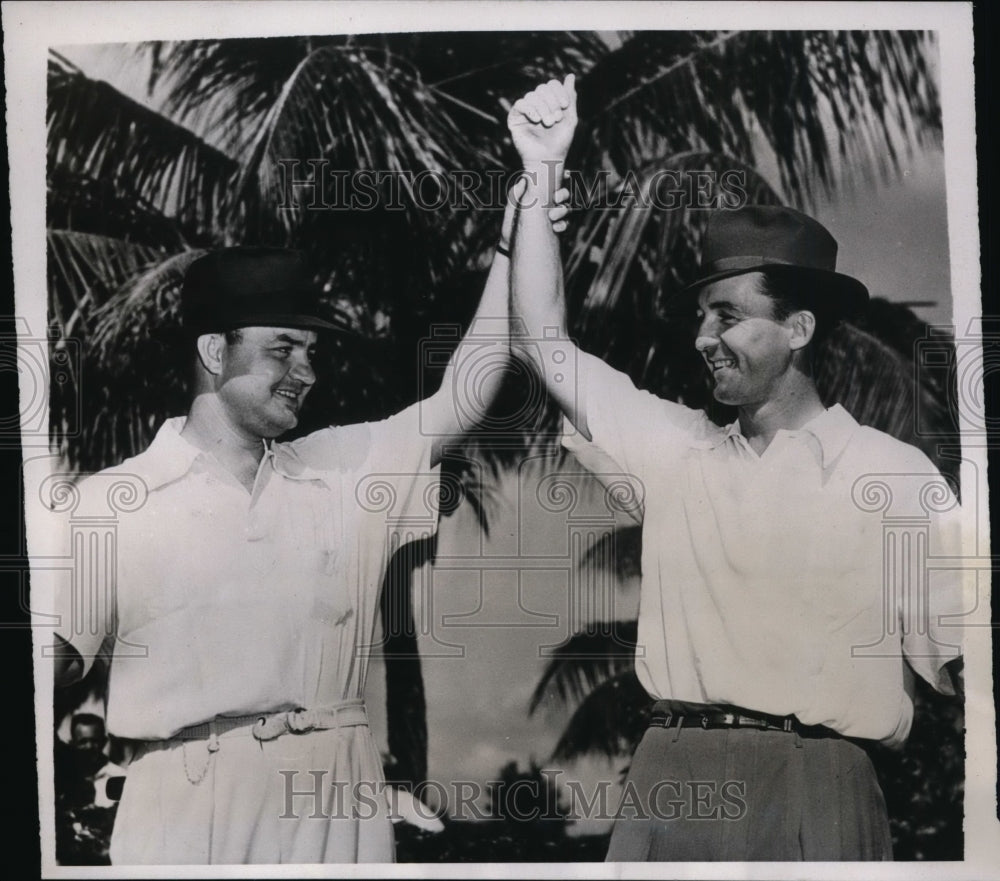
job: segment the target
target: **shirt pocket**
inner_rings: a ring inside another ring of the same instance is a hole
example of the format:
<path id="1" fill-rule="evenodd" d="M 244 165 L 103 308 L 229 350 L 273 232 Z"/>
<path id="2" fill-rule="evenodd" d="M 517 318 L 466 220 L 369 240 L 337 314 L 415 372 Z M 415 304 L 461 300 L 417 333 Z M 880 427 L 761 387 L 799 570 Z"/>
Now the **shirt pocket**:
<path id="1" fill-rule="evenodd" d="M 343 623 L 353 611 L 352 593 L 348 582 L 349 574 L 345 565 L 344 516 L 340 503 L 341 489 L 320 480 L 296 481 L 285 479 L 283 510 L 284 518 L 290 529 L 289 545 L 294 557 L 288 565 L 295 578 L 307 585 L 313 619 L 328 625 Z"/>

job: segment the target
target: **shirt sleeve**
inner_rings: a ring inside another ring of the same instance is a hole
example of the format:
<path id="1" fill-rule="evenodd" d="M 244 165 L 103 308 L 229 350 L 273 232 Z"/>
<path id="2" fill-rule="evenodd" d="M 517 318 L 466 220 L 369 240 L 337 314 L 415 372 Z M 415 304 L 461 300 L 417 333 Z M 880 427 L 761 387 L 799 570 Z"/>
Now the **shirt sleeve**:
<path id="1" fill-rule="evenodd" d="M 967 612 L 975 607 L 975 586 L 969 582 L 976 574 L 963 566 L 963 558 L 975 553 L 974 549 L 963 551 L 964 536 L 971 533 L 965 529 L 966 515 L 947 483 L 927 456 L 915 448 L 901 445 L 906 455 L 894 457 L 896 468 L 889 467 L 890 459 L 886 460 L 884 480 L 892 502 L 883 515 L 887 531 L 882 551 L 895 576 L 896 592 L 895 603 L 902 639 L 903 653 L 912 670 L 942 694 L 954 694 L 954 688 L 945 665 L 962 656 L 962 635 Z"/>
<path id="2" fill-rule="evenodd" d="M 41 515 L 46 534 L 41 556 L 32 560 L 32 575 L 40 592 L 52 597 L 54 632 L 77 651 L 83 661 L 83 676 L 89 672 L 106 639 L 114 635 L 116 627 L 115 559 L 113 537 L 100 520 L 95 520 L 92 515 L 103 510 L 90 482 L 84 480 L 72 485 L 67 482 L 55 492 L 60 501 Z M 69 508 L 61 508 L 62 502 L 69 502 Z"/>
<path id="3" fill-rule="evenodd" d="M 296 441 L 291 445 L 302 462 L 319 471 L 346 474 L 353 483 L 354 500 L 360 506 L 360 513 L 383 519 L 394 529 L 401 529 L 413 538 L 428 536 L 436 528 L 440 468 L 431 464 L 434 437 L 423 431 L 419 401 L 387 419 L 324 429 Z"/>
<path id="4" fill-rule="evenodd" d="M 384 493 L 392 496 L 391 504 L 385 507 L 385 516 L 410 540 L 429 536 L 436 529 L 439 507 L 439 494 L 454 488 L 440 486 L 440 467 L 432 464 L 435 437 L 422 431 L 421 402 L 417 403 L 382 421 L 370 423 L 371 445 L 364 473 L 359 484 L 358 498 L 364 506 L 374 499 L 378 506 Z"/>
<path id="5" fill-rule="evenodd" d="M 634 485 L 645 480 L 651 462 L 663 462 L 666 457 L 675 456 L 706 433 L 709 423 L 704 413 L 664 399 L 637 388 L 629 377 L 592 355 L 579 351 L 577 363 L 577 394 L 582 426 L 574 426 L 568 419 L 564 420 L 563 446 L 574 454 L 580 462 L 600 479 L 605 475 L 620 478 L 625 475 Z M 587 429 L 592 439 L 590 443 L 579 429 Z"/>
<path id="6" fill-rule="evenodd" d="M 947 511 L 931 511 L 926 561 L 926 577 L 915 586 L 914 597 L 900 603 L 904 653 L 912 669 L 940 693 L 955 694 L 954 687 L 945 665 L 962 655 L 962 636 L 966 611 L 975 607 L 974 593 L 977 587 L 969 581 L 975 578 L 975 572 L 963 568 L 963 512 L 952 494 L 943 488 L 943 478 L 937 477 L 942 487 L 939 497 Z"/>

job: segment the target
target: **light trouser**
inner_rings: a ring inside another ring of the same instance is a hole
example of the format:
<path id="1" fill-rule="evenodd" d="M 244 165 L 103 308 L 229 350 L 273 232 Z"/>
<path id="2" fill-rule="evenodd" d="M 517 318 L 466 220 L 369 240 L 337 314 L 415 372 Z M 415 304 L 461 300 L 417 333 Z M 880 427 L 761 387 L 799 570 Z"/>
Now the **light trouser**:
<path id="1" fill-rule="evenodd" d="M 263 726 L 252 717 L 236 721 L 221 719 L 169 740 L 144 743 L 130 766 L 111 839 L 112 864 L 188 864 L 393 862 L 394 842 L 380 758 L 362 709 L 338 713 L 335 727 L 315 727 L 314 711 L 292 715 L 289 721 L 269 716 Z"/>

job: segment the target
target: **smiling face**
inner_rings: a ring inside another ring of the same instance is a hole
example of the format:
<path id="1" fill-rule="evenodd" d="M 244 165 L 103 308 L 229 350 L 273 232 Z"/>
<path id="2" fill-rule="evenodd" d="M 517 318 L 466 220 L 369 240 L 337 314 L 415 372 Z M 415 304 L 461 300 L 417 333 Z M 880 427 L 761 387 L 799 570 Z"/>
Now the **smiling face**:
<path id="1" fill-rule="evenodd" d="M 217 394 L 232 422 L 248 433 L 261 438 L 273 438 L 296 426 L 302 403 L 316 380 L 311 364 L 315 351 L 317 336 L 315 331 L 279 328 L 247 327 L 228 337 L 221 355 L 221 369 L 217 378 Z"/>
<path id="2" fill-rule="evenodd" d="M 760 273 L 748 273 L 717 281 L 705 286 L 699 296 L 699 326 L 696 347 L 706 361 L 713 377 L 715 398 L 722 403 L 738 406 L 758 406 L 776 398 L 792 365 L 795 352 L 808 342 L 800 340 L 794 314 L 782 320 L 775 317 L 773 300 L 759 291 Z"/>

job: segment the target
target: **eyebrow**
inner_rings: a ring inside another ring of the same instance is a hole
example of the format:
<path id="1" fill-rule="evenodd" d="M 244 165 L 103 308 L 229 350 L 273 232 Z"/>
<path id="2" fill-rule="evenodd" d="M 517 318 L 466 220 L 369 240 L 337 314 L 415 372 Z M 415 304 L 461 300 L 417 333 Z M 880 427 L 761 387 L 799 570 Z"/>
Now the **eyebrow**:
<path id="1" fill-rule="evenodd" d="M 293 336 L 282 332 L 272 339 L 271 344 L 280 342 L 304 347 L 313 346 L 316 344 L 307 343 L 306 339 Z"/>
<path id="2" fill-rule="evenodd" d="M 701 311 L 708 309 L 719 310 L 742 311 L 740 305 L 731 301 L 725 300 L 714 300 L 703 305 L 699 304 L 697 308 Z"/>

